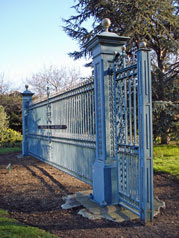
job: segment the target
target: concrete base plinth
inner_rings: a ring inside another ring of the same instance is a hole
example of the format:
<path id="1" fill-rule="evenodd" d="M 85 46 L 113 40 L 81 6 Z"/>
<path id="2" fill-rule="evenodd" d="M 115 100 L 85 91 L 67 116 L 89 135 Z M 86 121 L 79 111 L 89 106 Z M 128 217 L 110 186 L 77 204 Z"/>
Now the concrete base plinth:
<path id="1" fill-rule="evenodd" d="M 116 222 L 121 222 L 129 220 L 133 220 L 139 218 L 138 216 L 127 209 L 124 208 L 118 205 L 105 206 L 101 206 L 93 201 L 89 198 L 89 194 L 92 194 L 93 192 L 92 190 L 88 190 L 86 191 L 82 191 L 75 194 L 64 197 L 65 202 L 62 206 L 63 209 L 70 209 L 74 207 L 78 207 L 82 205 L 84 208 L 79 211 L 78 214 L 82 215 L 82 216 L 92 220 L 101 219 L 105 219 Z M 154 216 L 158 215 L 160 211 L 160 208 L 165 208 L 165 203 L 157 198 L 154 198 Z"/>

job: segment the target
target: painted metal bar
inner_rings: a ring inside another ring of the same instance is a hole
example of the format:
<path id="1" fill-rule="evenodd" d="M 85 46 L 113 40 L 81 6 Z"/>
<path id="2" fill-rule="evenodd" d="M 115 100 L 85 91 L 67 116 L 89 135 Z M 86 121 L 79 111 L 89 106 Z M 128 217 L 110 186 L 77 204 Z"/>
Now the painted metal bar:
<path id="1" fill-rule="evenodd" d="M 128 81 L 124 80 L 124 94 L 125 106 L 124 104 L 125 110 L 125 144 L 128 144 L 128 114 L 127 99 L 127 82 Z"/>
<path id="2" fill-rule="evenodd" d="M 84 124 L 85 126 L 84 115 L 85 110 L 84 107 L 85 109 L 84 103 L 84 99 L 85 95 L 83 93 L 82 98 L 82 115 L 83 119 L 82 124 L 82 133 L 84 136 Z"/>
<path id="3" fill-rule="evenodd" d="M 86 93 L 85 95 L 84 102 L 85 109 L 84 112 L 84 133 L 87 134 L 87 104 L 86 99 L 87 101 L 86 97 Z"/>
<path id="4" fill-rule="evenodd" d="M 134 145 L 138 144 L 137 143 L 137 135 L 136 120 L 137 122 L 136 113 L 136 81 L 134 76 L 133 78 L 133 113 L 134 127 Z"/>
<path id="5" fill-rule="evenodd" d="M 80 114 L 80 134 L 82 134 L 82 123 L 83 119 L 82 114 L 82 96 L 80 93 L 80 110 L 79 108 Z"/>
<path id="6" fill-rule="evenodd" d="M 124 73 L 129 71 L 133 71 L 132 70 L 137 68 L 137 64 L 133 64 L 129 66 L 126 66 L 125 62 L 125 58 L 123 55 L 123 68 L 122 69 L 120 68 L 116 70 L 116 75 L 121 74 L 119 73 Z"/>
<path id="7" fill-rule="evenodd" d="M 128 88 L 129 100 L 129 132 L 130 144 L 132 144 L 132 114 L 131 99 L 131 80 L 132 79 L 128 78 L 128 86 L 129 90 Z"/>
<path id="8" fill-rule="evenodd" d="M 140 216 L 140 212 L 139 211 L 135 211 L 139 209 L 131 204 L 127 205 L 126 206 L 126 201 L 123 202 L 122 200 L 121 202 L 118 203 L 125 208 L 126 208 L 137 215 Z M 134 209 L 133 209 L 130 207 L 134 207 Z"/>
<path id="9" fill-rule="evenodd" d="M 140 198 L 140 208 L 141 212 L 140 217 L 144 222 L 153 220 L 153 155 L 152 132 L 152 106 L 151 87 L 151 83 L 150 54 L 148 49 L 142 49 L 137 52 L 138 66 L 138 92 L 139 96 L 138 105 L 139 110 L 138 111 L 139 125 L 138 123 L 139 133 L 139 160 L 140 188 L 139 192 Z"/>

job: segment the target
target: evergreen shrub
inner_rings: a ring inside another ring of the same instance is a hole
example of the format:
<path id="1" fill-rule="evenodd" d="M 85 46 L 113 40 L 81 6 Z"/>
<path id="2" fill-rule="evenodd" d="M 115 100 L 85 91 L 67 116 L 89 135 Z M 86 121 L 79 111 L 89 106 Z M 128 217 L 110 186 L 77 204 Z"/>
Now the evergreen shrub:
<path id="1" fill-rule="evenodd" d="M 0 145 L 1 147 L 14 146 L 21 143 L 23 138 L 22 134 L 21 133 L 9 128 L 3 128 L 5 129 L 0 129 Z"/>

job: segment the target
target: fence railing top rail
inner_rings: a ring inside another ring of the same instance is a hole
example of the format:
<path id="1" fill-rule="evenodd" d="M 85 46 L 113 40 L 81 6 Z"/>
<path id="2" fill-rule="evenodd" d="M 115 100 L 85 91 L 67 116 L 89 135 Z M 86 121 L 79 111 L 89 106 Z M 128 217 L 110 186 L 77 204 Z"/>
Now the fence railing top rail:
<path id="1" fill-rule="evenodd" d="M 51 99 L 52 98 L 56 98 L 54 97 L 60 96 L 67 93 L 74 91 L 87 86 L 94 83 L 94 79 L 92 76 L 91 78 L 86 80 L 86 79 L 79 83 L 71 85 L 72 86 L 65 86 L 58 91 L 58 92 L 51 94 L 49 98 Z M 48 98 L 47 96 L 43 96 L 43 97 L 36 99 L 33 100 L 33 105 L 36 104 L 46 101 Z"/>

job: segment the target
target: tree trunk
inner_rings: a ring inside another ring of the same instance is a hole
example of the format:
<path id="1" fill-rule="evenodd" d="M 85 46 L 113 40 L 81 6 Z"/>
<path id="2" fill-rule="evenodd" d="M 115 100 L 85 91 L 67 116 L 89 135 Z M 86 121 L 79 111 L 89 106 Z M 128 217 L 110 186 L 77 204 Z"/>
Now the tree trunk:
<path id="1" fill-rule="evenodd" d="M 161 144 L 169 144 L 170 140 L 170 138 L 168 134 L 167 133 L 161 136 Z"/>

